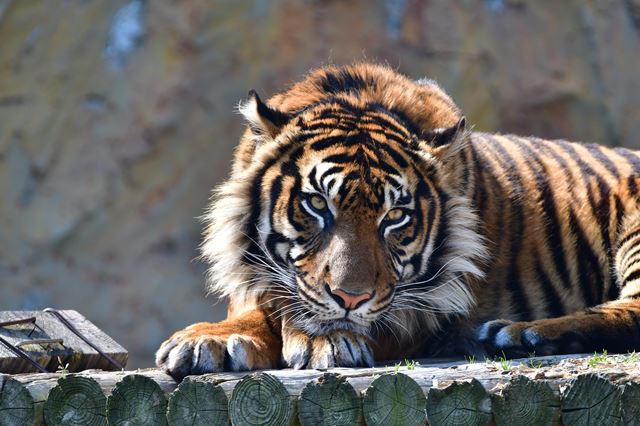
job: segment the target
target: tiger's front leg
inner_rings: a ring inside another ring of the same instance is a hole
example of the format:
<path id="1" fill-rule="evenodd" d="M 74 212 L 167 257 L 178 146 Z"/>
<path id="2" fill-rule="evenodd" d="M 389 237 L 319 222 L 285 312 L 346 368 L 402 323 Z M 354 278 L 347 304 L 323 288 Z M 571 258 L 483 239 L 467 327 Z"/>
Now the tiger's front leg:
<path id="1" fill-rule="evenodd" d="M 156 364 L 177 379 L 193 374 L 201 374 L 225 371 L 236 371 L 277 368 L 280 363 L 282 344 L 279 321 L 275 322 L 268 311 L 257 309 L 242 314 L 240 317 L 216 323 L 197 323 L 175 333 L 161 345 L 156 354 Z"/>
<path id="2" fill-rule="evenodd" d="M 336 330 L 320 336 L 310 336 L 295 328 L 283 327 L 282 337 L 283 341 L 282 356 L 286 366 L 297 369 L 324 369 L 334 367 L 373 367 L 374 359 L 371 343 L 368 338 L 348 330 Z"/>

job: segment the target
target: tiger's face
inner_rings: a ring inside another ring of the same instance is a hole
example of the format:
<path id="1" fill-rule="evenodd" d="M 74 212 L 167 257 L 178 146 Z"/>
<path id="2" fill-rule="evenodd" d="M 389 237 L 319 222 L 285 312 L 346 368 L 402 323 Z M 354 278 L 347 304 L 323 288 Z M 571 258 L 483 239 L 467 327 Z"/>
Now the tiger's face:
<path id="1" fill-rule="evenodd" d="M 293 291 L 288 302 L 295 322 L 311 333 L 322 333 L 332 329 L 366 329 L 377 319 L 389 311 L 396 300 L 396 294 L 409 287 L 429 270 L 431 255 L 443 238 L 443 233 L 439 231 L 446 195 L 439 189 L 436 161 L 426 164 L 424 155 L 416 154 L 417 137 L 394 115 L 377 107 L 356 110 L 344 105 L 332 104 L 320 106 L 303 114 L 281 144 L 286 144 L 290 149 L 264 173 L 261 216 L 258 235 L 269 255 L 290 272 Z"/>
<path id="2" fill-rule="evenodd" d="M 410 336 L 417 327 L 436 330 L 447 315 L 466 315 L 476 303 L 465 276 L 483 276 L 478 264 L 485 254 L 485 246 L 476 230 L 478 220 L 465 193 L 468 181 L 475 178 L 467 172 L 470 159 L 459 156 L 466 139 L 463 115 L 447 95 L 432 81 L 413 82 L 390 71 L 372 67 L 356 67 L 345 70 L 329 70 L 310 75 L 305 81 L 263 103 L 253 91 L 240 109 L 249 124 L 237 150 L 230 179 L 219 187 L 207 216 L 203 254 L 209 262 L 210 291 L 230 298 L 230 317 L 257 306 L 274 305 L 276 314 L 311 335 L 320 335 L 335 329 L 346 329 L 365 334 L 376 332 Z"/>

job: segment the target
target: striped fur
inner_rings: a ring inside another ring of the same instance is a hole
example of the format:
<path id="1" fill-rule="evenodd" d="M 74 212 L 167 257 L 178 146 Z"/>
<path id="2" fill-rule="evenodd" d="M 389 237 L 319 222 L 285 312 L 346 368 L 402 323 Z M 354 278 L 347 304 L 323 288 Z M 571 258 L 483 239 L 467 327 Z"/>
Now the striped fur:
<path id="1" fill-rule="evenodd" d="M 246 369 L 291 365 L 297 368 L 372 364 L 373 359 L 470 353 L 478 355 L 500 352 L 515 354 L 600 350 L 623 351 L 640 348 L 640 211 L 637 204 L 640 181 L 640 153 L 625 149 L 466 131 L 462 112 L 431 79 L 414 82 L 388 68 L 364 63 L 351 66 L 321 68 L 265 104 L 253 91 L 240 108 L 249 125 L 237 149 L 231 177 L 217 190 L 207 213 L 203 257 L 210 262 L 210 290 L 231 300 L 226 328 L 236 325 L 241 334 L 260 343 L 273 336 L 280 350 L 278 357 L 263 357 L 240 350 L 223 355 Z M 178 332 L 163 345 L 156 361 L 174 374 L 221 370 L 204 366 L 199 360 L 213 357 L 196 353 L 196 342 L 220 341 L 215 324 L 210 324 L 202 334 Z M 267 325 L 247 329 L 246 318 L 270 318 Z M 253 364 L 244 358 L 262 360 Z"/>

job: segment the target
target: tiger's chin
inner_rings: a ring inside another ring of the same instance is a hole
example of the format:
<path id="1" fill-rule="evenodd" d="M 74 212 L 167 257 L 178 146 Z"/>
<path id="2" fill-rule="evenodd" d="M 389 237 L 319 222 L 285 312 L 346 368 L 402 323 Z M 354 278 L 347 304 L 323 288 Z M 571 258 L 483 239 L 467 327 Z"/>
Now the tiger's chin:
<path id="1" fill-rule="evenodd" d="M 348 331 L 357 334 L 366 336 L 370 333 L 371 323 L 360 320 L 356 320 L 351 318 L 338 318 L 340 319 L 321 320 L 315 319 L 311 319 L 304 321 L 300 321 L 297 325 L 308 334 L 312 336 L 320 336 L 328 334 L 335 331 Z"/>

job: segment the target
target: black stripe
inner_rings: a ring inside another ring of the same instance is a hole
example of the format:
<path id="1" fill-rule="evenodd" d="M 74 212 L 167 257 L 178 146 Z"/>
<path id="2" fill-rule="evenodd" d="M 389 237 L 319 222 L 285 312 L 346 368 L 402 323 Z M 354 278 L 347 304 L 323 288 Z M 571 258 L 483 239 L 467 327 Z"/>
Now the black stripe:
<path id="1" fill-rule="evenodd" d="M 339 164 L 349 164 L 353 163 L 355 159 L 353 154 L 345 153 L 340 153 L 338 154 L 329 155 L 323 159 L 323 162 Z"/>
<path id="2" fill-rule="evenodd" d="M 571 233 L 575 236 L 576 244 L 576 260 L 579 278 L 579 286 L 582 291 L 587 306 L 593 306 L 601 302 L 603 298 L 602 292 L 598 292 L 594 286 L 601 287 L 604 279 L 598 258 L 594 252 L 579 224 L 578 220 L 574 212 L 570 212 L 569 217 L 569 222 Z"/>
<path id="3" fill-rule="evenodd" d="M 510 262 L 506 280 L 512 299 L 516 306 L 517 311 L 514 313 L 522 320 L 528 320 L 532 318 L 531 308 L 526 294 L 520 279 L 517 260 L 521 253 L 522 241 L 524 236 L 525 224 L 522 208 L 519 202 L 511 203 L 510 207 L 514 213 L 509 223 L 509 243 Z M 512 184 L 512 188 L 517 195 L 522 193 L 524 186 L 515 161 L 511 156 L 504 148 L 500 142 L 496 140 L 491 136 L 487 134 L 490 146 L 503 160 L 506 166 L 504 170 L 505 175 Z"/>
<path id="4" fill-rule="evenodd" d="M 408 167 L 409 165 L 407 161 L 403 158 L 401 154 L 388 145 L 384 144 L 378 144 L 378 147 L 382 150 L 386 152 L 396 163 L 398 167 L 403 169 Z"/>
<path id="5" fill-rule="evenodd" d="M 332 166 L 324 171 L 324 173 L 320 176 L 319 181 L 322 186 L 322 187 L 326 187 L 325 180 L 332 175 L 335 174 L 342 172 L 345 168 L 342 166 Z"/>
<path id="6" fill-rule="evenodd" d="M 639 178 L 636 176 L 629 176 L 627 179 L 627 184 L 629 188 L 630 195 L 635 197 L 638 193 L 638 189 L 636 181 Z"/>
<path id="7" fill-rule="evenodd" d="M 625 148 L 619 147 L 613 149 L 614 151 L 626 159 L 630 164 L 632 166 L 634 175 L 640 174 L 640 156 L 635 152 Z"/>
<path id="8" fill-rule="evenodd" d="M 324 308 L 328 308 L 328 305 L 313 298 L 305 288 L 305 286 L 308 286 L 306 282 L 299 276 L 300 283 L 298 285 L 298 290 L 301 294 L 305 296 L 306 300 L 317 306 Z"/>
<path id="9" fill-rule="evenodd" d="M 303 232 L 305 229 L 304 225 L 299 223 L 295 219 L 295 205 L 299 198 L 300 194 L 301 180 L 299 176 L 296 175 L 294 183 L 290 191 L 289 196 L 289 201 L 287 207 L 287 217 L 289 222 L 294 228 L 298 232 Z"/>
<path id="10" fill-rule="evenodd" d="M 251 210 L 250 215 L 245 232 L 249 238 L 249 243 L 248 252 L 255 255 L 260 255 L 260 250 L 256 243 L 258 238 L 257 231 L 257 226 L 262 208 L 262 182 L 267 171 L 285 155 L 289 151 L 293 151 L 291 154 L 292 157 L 300 156 L 303 150 L 299 146 L 296 150 L 294 145 L 283 145 L 277 149 L 276 154 L 268 160 L 258 172 L 254 178 L 251 187 Z"/>
<path id="11" fill-rule="evenodd" d="M 625 284 L 632 281 L 639 279 L 640 279 L 640 269 L 639 269 L 637 270 L 636 270 L 630 274 L 625 278 Z"/>
<path id="12" fill-rule="evenodd" d="M 537 249 L 534 254 L 535 260 L 535 267 L 534 272 L 536 275 L 538 281 L 541 285 L 546 297 L 546 306 L 548 309 L 548 313 L 550 317 L 559 317 L 565 315 L 565 311 L 561 302 L 561 298 L 554 286 L 550 278 L 542 266 L 539 253 Z"/>
<path id="13" fill-rule="evenodd" d="M 527 144 L 517 139 L 512 139 L 526 158 L 532 160 L 537 166 L 535 169 L 530 162 L 526 162 L 528 168 L 533 173 L 538 194 L 538 202 L 542 208 L 542 213 L 548 220 L 548 225 L 545 230 L 546 236 L 557 273 L 558 273 L 565 288 L 571 287 L 571 283 L 564 248 L 560 218 L 556 209 L 555 197 L 549 179 L 549 172 L 546 166 L 536 152 L 530 148 Z"/>
<path id="14" fill-rule="evenodd" d="M 374 89 L 377 85 L 376 79 L 370 77 L 365 79 L 361 76 L 354 73 L 349 69 L 340 69 L 342 70 L 329 71 L 317 80 L 315 82 L 323 91 L 333 95 L 344 93 L 351 93 L 355 94 L 360 91 L 370 88 Z"/>
<path id="15" fill-rule="evenodd" d="M 620 173 L 617 167 L 611 159 L 606 153 L 602 151 L 602 146 L 595 144 L 587 144 L 589 145 L 584 145 L 595 158 L 614 176 L 617 180 L 620 179 Z"/>
<path id="16" fill-rule="evenodd" d="M 634 244 L 625 254 L 624 252 L 623 258 L 625 262 L 626 262 L 634 256 L 640 253 L 640 245 L 636 246 Z"/>
<path id="17" fill-rule="evenodd" d="M 309 181 L 315 190 L 321 193 L 323 192 L 323 188 L 319 185 L 316 175 L 317 175 L 317 166 L 314 166 L 310 172 L 308 178 Z"/>
<path id="18" fill-rule="evenodd" d="M 640 229 L 637 229 L 632 232 L 631 233 L 626 235 L 618 244 L 618 249 L 622 249 L 624 245 L 625 245 L 632 240 L 636 238 L 640 237 Z"/>

